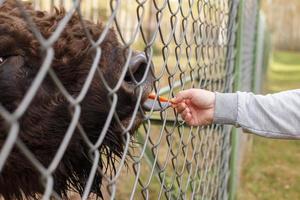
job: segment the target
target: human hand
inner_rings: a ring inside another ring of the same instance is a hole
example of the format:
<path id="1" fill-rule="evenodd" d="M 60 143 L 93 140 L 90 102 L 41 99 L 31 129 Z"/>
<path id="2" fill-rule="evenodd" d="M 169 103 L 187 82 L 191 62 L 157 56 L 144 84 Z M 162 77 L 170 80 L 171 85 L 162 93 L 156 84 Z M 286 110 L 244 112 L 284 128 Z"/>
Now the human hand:
<path id="1" fill-rule="evenodd" d="M 177 95 L 172 101 L 174 102 L 173 105 L 180 114 L 187 124 L 192 126 L 203 125 L 208 125 L 212 123 L 213 121 L 214 110 L 215 104 L 215 94 L 216 93 L 201 89 L 189 89 L 179 92 Z"/>

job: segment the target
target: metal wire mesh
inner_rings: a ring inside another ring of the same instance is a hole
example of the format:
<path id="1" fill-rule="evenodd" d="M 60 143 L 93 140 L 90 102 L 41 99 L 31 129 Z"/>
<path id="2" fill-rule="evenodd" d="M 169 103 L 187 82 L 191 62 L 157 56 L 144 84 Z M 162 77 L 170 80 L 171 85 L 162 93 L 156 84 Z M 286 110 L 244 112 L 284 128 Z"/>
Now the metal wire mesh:
<path id="1" fill-rule="evenodd" d="M 194 87 L 223 92 L 232 92 L 234 80 L 235 39 L 237 26 L 236 21 L 238 0 L 221 0 L 215 1 L 201 0 L 175 1 L 171 0 L 157 1 L 142 1 L 98 0 L 32 1 L 35 10 L 46 10 L 54 16 L 63 15 L 51 28 L 51 34 L 47 35 L 41 30 L 41 24 L 30 9 L 20 1 L 2 0 L 0 5 L 4 7 L 7 2 L 14 2 L 12 9 L 1 12 L 11 16 L 17 10 L 13 20 L 21 23 L 23 31 L 31 35 L 30 39 L 35 41 L 33 49 L 37 51 L 42 61 L 33 63 L 27 60 L 37 59 L 27 52 L 32 48 L 24 49 L 23 45 L 15 45 L 22 50 L 24 61 L 38 66 L 26 66 L 29 71 L 24 72 L 29 80 L 21 83 L 28 85 L 14 103 L 14 109 L 10 108 L 11 102 L 3 103 L 5 98 L 15 98 L 14 93 L 1 96 L 0 115 L 1 146 L 0 159 L 0 185 L 9 182 L 7 186 L 0 189 L 2 195 L 17 192 L 14 187 L 21 179 L 31 185 L 28 190 L 21 189 L 22 198 L 28 195 L 37 198 L 48 199 L 52 197 L 56 199 L 64 198 L 77 199 L 97 198 L 94 192 L 106 199 L 228 199 L 229 160 L 231 151 L 230 137 L 231 127 L 215 125 L 204 127 L 187 127 L 172 107 L 158 112 L 144 112 L 141 104 L 149 90 L 146 86 L 147 76 L 154 76 L 153 91 L 171 99 L 178 91 Z M 131 70 L 132 60 L 137 51 L 143 51 L 146 59 L 141 75 L 137 78 Z M 73 44 L 68 34 L 88 42 L 88 47 L 79 43 L 76 49 L 69 54 L 70 60 L 65 60 L 64 53 L 69 53 L 67 47 Z M 0 43 L 6 43 L 1 38 L 19 28 L 14 26 L 7 30 L 1 27 L 7 23 L 7 19 L 0 22 Z M 130 93 L 135 104 L 131 104 L 123 89 L 124 80 L 135 86 Z M 76 59 L 82 51 L 89 52 L 83 55 L 91 58 L 84 63 L 85 69 L 77 69 L 83 64 Z M 92 116 L 93 121 L 100 121 L 90 128 L 83 123 Z M 99 104 L 90 110 L 86 99 L 92 99 Z M 65 109 L 69 115 L 63 117 L 51 114 Z M 70 32 L 65 31 L 76 19 L 78 27 Z M 255 25 L 251 23 L 247 33 L 254 37 Z M 12 37 L 17 42 L 28 41 L 25 37 Z M 77 174 L 76 167 L 85 170 L 83 177 Z M 72 174 L 74 179 L 61 179 L 65 174 Z M 50 14 L 39 12 L 38 16 L 47 16 L 52 24 Z M 93 97 L 93 87 L 102 91 Z M 54 6 L 66 8 L 66 12 L 58 11 Z M 12 171 L 16 173 L 14 179 L 7 177 Z M 37 180 L 42 184 L 35 187 L 32 182 Z M 67 186 L 67 195 L 59 190 Z M 252 20 L 256 14 L 251 11 L 249 16 Z M 55 109 L 49 109 L 48 104 L 55 105 Z M 10 59 L 14 55 L 5 55 L 5 59 Z M 120 133 L 112 131 L 117 126 Z M 12 82 L 18 85 L 19 78 Z M 81 184 L 77 188 L 74 180 Z M 19 198 L 12 195 L 5 198 Z M 46 102 L 48 97 L 54 102 Z M 76 90 L 70 87 L 77 84 Z M 137 127 L 142 118 L 143 124 Z M 71 160 L 78 157 L 84 160 Z M 25 164 L 17 164 L 23 161 L 27 160 Z M 84 32 L 78 35 L 76 30 Z M 248 77 L 241 77 L 249 82 Z M 33 173 L 31 181 L 29 173 Z M 30 72 L 36 67 L 35 73 Z M 62 66 L 56 66 L 57 61 Z M 32 107 L 37 108 L 33 113 Z M 245 69 L 252 70 L 245 65 Z M 104 59 L 107 65 L 103 66 Z M 78 76 L 77 70 L 81 70 Z"/>
<path id="2" fill-rule="evenodd" d="M 253 1 L 241 0 L 239 6 L 238 23 L 239 25 L 237 33 L 237 50 L 235 67 L 236 65 L 235 90 L 259 93 L 264 75 L 264 62 L 269 58 L 262 58 L 264 52 L 268 55 L 268 50 L 264 43 L 265 38 L 264 35 L 265 28 L 262 24 L 262 20 L 259 15 L 259 1 Z M 251 149 L 252 141 L 251 143 L 252 138 L 251 134 L 244 134 L 243 130 L 239 129 L 234 129 L 232 136 L 231 151 L 232 156 L 231 159 L 231 167 L 232 171 L 230 179 L 230 199 L 234 199 L 238 185 L 242 164 L 247 155 L 247 150 Z"/>

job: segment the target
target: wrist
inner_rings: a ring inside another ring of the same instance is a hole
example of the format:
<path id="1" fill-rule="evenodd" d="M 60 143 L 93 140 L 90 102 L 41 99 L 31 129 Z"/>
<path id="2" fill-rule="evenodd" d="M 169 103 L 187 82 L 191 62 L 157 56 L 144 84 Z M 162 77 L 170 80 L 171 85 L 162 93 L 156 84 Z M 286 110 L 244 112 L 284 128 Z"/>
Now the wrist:
<path id="1" fill-rule="evenodd" d="M 214 111 L 215 113 L 214 109 L 215 110 L 213 106 L 212 108 L 208 110 L 208 114 L 207 117 L 208 115 L 207 121 L 207 125 L 209 125 L 213 123 L 214 121 Z"/>
<path id="2" fill-rule="evenodd" d="M 209 118 L 209 124 L 212 124 L 214 120 L 215 110 L 216 94 L 215 92 L 211 92 L 212 96 L 211 94 L 212 101 L 211 99 L 212 104 L 210 109 L 209 110 L 209 116 L 208 114 Z"/>

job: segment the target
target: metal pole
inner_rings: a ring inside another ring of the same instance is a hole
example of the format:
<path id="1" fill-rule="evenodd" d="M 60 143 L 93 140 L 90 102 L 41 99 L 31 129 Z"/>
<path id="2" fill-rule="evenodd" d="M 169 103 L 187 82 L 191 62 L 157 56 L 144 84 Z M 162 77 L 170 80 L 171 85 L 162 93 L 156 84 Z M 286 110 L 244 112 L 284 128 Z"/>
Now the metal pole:
<path id="1" fill-rule="evenodd" d="M 264 16 L 262 12 L 259 12 L 258 16 L 257 29 L 256 46 L 255 59 L 255 63 L 254 67 L 255 71 L 254 70 L 253 88 L 254 92 L 258 93 L 261 92 L 261 85 L 264 74 L 263 69 L 263 62 L 264 50 L 265 30 L 265 20 Z"/>
<path id="2" fill-rule="evenodd" d="M 234 200 L 236 196 L 237 182 L 238 156 L 239 136 L 236 128 L 234 128 L 231 135 L 231 149 L 230 168 L 230 172 L 231 170 L 229 181 L 229 200 Z M 242 63 L 243 42 L 242 41 L 243 34 L 244 16 L 244 0 L 240 0 L 239 2 L 238 21 L 238 28 L 236 46 L 237 53 L 235 63 L 235 78 L 234 91 L 237 91 L 240 87 L 240 67 Z"/>
<path id="3" fill-rule="evenodd" d="M 260 1 L 258 0 L 257 7 L 256 6 L 255 32 L 255 45 L 254 49 L 253 66 L 253 73 L 252 86 L 251 88 L 253 92 L 259 92 L 260 82 L 261 77 L 260 63 L 260 59 L 262 48 L 262 44 L 261 37 L 263 37 L 263 34 L 261 34 L 262 25 L 261 14 L 259 10 Z"/>

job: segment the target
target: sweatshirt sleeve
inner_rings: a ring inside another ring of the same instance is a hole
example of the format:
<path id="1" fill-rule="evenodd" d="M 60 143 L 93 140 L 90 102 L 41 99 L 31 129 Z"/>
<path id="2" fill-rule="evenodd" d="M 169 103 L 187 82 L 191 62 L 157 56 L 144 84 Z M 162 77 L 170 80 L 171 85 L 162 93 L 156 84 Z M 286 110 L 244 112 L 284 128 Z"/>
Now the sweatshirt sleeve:
<path id="1" fill-rule="evenodd" d="M 265 137 L 289 139 L 300 139 L 300 89 L 296 90 L 292 90 L 263 96 L 264 95 L 255 95 L 252 93 L 243 92 L 231 93 L 216 93 L 216 97 L 214 119 L 214 123 L 223 124 L 231 124 L 244 129 L 252 133 Z"/>

